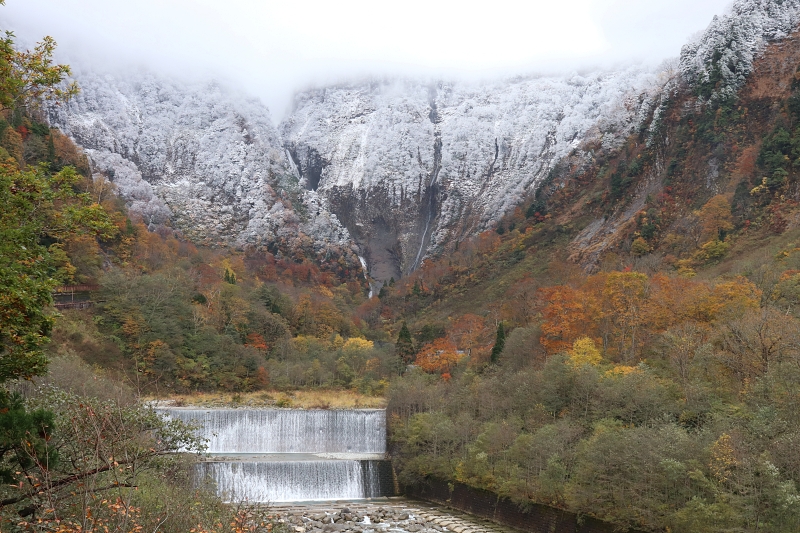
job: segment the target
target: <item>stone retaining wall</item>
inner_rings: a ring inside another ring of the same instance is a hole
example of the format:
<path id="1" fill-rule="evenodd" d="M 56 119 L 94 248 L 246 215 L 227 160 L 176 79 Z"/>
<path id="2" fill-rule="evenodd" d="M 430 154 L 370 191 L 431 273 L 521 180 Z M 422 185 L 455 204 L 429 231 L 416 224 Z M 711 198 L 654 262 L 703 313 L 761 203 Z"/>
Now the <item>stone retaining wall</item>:
<path id="1" fill-rule="evenodd" d="M 431 479 L 422 484 L 403 488 L 407 496 L 433 502 L 450 507 L 532 533 L 615 533 L 620 531 L 611 524 L 586 516 L 581 516 L 548 506 L 536 504 L 529 510 L 524 511 L 516 504 L 491 492 L 474 488 L 458 483 L 451 484 L 438 480 Z M 644 533 L 636 530 L 627 530 L 631 533 Z"/>

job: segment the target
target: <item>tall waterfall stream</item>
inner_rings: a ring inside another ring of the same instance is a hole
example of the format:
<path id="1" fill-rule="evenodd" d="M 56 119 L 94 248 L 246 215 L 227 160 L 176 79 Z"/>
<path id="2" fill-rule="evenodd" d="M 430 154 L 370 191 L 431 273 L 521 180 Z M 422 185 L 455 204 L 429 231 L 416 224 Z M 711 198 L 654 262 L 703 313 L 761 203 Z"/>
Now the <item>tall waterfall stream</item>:
<path id="1" fill-rule="evenodd" d="M 209 459 L 198 464 L 199 479 L 213 481 L 219 494 L 228 501 L 281 502 L 372 498 L 394 494 L 390 465 L 384 459 L 386 448 L 385 411 L 381 410 L 209 409 L 174 408 L 161 410 L 172 418 L 195 423 L 199 426 L 198 434 L 208 440 Z"/>

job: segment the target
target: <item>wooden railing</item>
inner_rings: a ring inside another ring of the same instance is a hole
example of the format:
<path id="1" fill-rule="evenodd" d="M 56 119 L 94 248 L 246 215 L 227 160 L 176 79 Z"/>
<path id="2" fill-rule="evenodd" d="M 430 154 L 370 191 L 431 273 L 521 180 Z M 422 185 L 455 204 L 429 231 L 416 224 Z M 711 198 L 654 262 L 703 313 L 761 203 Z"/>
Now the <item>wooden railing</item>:
<path id="1" fill-rule="evenodd" d="M 78 292 L 88 292 L 95 291 L 99 289 L 99 285 L 73 285 L 57 287 L 53 292 L 55 294 L 66 294 Z"/>

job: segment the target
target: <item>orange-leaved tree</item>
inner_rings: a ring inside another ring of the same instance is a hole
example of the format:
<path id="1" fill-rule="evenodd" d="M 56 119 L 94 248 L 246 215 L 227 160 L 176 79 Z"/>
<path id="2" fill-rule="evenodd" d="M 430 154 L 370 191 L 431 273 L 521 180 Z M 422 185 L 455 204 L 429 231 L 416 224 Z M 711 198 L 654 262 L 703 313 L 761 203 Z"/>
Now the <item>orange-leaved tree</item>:
<path id="1" fill-rule="evenodd" d="M 594 295 L 563 285 L 539 289 L 539 293 L 543 306 L 542 311 L 543 319 L 540 342 L 547 352 L 551 354 L 569 350 L 575 340 L 582 336 L 591 335 L 591 329 L 600 316 L 600 309 L 598 301 Z"/>
<path id="2" fill-rule="evenodd" d="M 700 210 L 697 214 L 699 218 L 702 229 L 703 240 L 724 239 L 725 234 L 734 228 L 730 202 L 724 195 L 716 195 L 709 200 Z"/>
<path id="3" fill-rule="evenodd" d="M 602 292 L 606 333 L 612 335 L 616 342 L 608 345 L 605 349 L 616 352 L 623 360 L 632 360 L 641 344 L 640 331 L 646 323 L 646 307 L 648 295 L 649 283 L 648 277 L 644 274 L 636 272 L 614 272 L 609 274 Z"/>
<path id="4" fill-rule="evenodd" d="M 459 318 L 453 325 L 449 333 L 449 338 L 453 344 L 467 355 L 473 355 L 474 351 L 483 351 L 488 350 L 492 335 L 492 330 L 486 326 L 486 322 L 484 318 L 477 315 L 468 313 Z"/>
<path id="5" fill-rule="evenodd" d="M 416 360 L 416 364 L 425 371 L 430 373 L 447 374 L 465 357 L 464 353 L 459 351 L 453 343 L 448 338 L 441 338 L 433 341 L 425 346 L 417 355 Z"/>

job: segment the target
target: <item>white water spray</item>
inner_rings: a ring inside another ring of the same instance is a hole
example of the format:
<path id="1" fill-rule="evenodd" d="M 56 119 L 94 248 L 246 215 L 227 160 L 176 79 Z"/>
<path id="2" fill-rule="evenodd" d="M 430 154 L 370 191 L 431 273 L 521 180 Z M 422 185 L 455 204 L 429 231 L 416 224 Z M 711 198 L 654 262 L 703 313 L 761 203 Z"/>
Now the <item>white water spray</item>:
<path id="1" fill-rule="evenodd" d="M 362 266 L 363 271 L 365 280 L 368 282 L 370 289 L 368 297 L 370 299 L 372 299 L 374 294 L 373 285 L 369 278 L 368 274 L 368 270 L 366 261 L 363 257 L 359 255 L 358 257 Z"/>
<path id="2" fill-rule="evenodd" d="M 178 408 L 161 410 L 170 417 L 199 425 L 197 433 L 208 441 L 209 460 L 197 464 L 198 483 L 211 482 L 220 496 L 229 501 L 274 502 L 371 498 L 393 494 L 391 467 L 383 460 L 378 460 L 386 451 L 385 410 L 380 410 L 212 409 L 193 409 Z"/>
<path id="3" fill-rule="evenodd" d="M 188 422 L 196 422 L 200 427 L 198 434 L 208 440 L 208 452 L 214 454 L 267 453 L 338 453 L 383 454 L 386 450 L 385 412 L 381 410 L 320 410 L 274 409 L 255 410 L 243 409 L 168 409 L 163 411 L 173 418 Z"/>
<path id="4" fill-rule="evenodd" d="M 278 461 L 274 462 L 212 462 L 200 463 L 200 475 L 211 480 L 216 484 L 217 491 L 226 501 L 277 502 L 321 500 L 360 499 L 381 496 L 378 478 L 370 480 L 369 465 L 375 461 Z"/>

